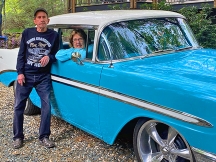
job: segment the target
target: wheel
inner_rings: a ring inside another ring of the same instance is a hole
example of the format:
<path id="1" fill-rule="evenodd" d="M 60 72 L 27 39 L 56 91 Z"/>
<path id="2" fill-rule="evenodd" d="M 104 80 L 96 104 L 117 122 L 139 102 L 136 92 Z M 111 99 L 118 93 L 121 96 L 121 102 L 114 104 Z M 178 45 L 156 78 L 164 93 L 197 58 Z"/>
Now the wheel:
<path id="1" fill-rule="evenodd" d="M 26 104 L 26 106 L 24 112 L 25 115 L 36 115 L 41 113 L 41 109 L 34 105 L 30 99 L 31 98 L 28 98 Z"/>
<path id="2" fill-rule="evenodd" d="M 134 151 L 138 161 L 143 162 L 193 162 L 193 156 L 189 146 L 185 139 L 173 128 L 167 125 L 162 123 L 155 120 L 151 120 L 147 121 L 143 119 L 141 119 L 136 124 L 133 136 L 133 141 Z"/>
<path id="3" fill-rule="evenodd" d="M 39 108 L 33 104 L 30 98 L 28 98 L 26 102 L 26 104 L 24 112 L 25 115 L 36 115 L 41 113 L 41 112 L 40 108 Z M 14 95 L 15 97 L 15 93 L 17 81 L 14 81 L 13 87 Z"/>

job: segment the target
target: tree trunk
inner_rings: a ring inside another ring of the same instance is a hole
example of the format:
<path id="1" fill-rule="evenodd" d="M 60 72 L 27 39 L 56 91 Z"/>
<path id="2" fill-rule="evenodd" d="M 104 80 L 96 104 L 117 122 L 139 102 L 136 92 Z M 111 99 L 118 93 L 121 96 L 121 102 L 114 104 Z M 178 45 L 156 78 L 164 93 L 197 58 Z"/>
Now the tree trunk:
<path id="1" fill-rule="evenodd" d="M 156 10 L 157 8 L 158 0 L 152 0 L 153 5 L 153 9 Z"/>
<path id="2" fill-rule="evenodd" d="M 0 36 L 2 36 L 2 23 L 0 23 Z"/>
<path id="3" fill-rule="evenodd" d="M 0 36 L 2 36 L 2 21 L 3 23 L 2 18 L 2 12 L 4 4 L 5 1 L 3 0 L 2 1 L 0 4 Z"/>
<path id="4" fill-rule="evenodd" d="M 2 36 L 2 15 L 0 10 L 0 36 Z"/>

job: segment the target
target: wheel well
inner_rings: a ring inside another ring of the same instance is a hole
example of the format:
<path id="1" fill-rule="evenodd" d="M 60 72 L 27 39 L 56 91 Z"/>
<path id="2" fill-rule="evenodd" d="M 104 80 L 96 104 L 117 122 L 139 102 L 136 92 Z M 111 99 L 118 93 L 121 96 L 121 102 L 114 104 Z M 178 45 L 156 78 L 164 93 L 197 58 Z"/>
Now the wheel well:
<path id="1" fill-rule="evenodd" d="M 139 117 L 137 118 L 136 118 L 128 122 L 121 130 L 118 135 L 116 139 L 116 141 L 121 141 L 128 142 L 132 144 L 133 140 L 133 137 L 134 129 L 137 123 L 140 119 L 143 119 L 147 121 L 147 120 L 151 120 L 149 118 L 143 117 Z"/>
<path id="2" fill-rule="evenodd" d="M 11 82 L 8 87 L 11 87 L 12 85 L 13 89 L 13 94 L 15 97 L 15 91 L 14 90 L 15 86 L 14 88 L 15 85 L 14 84 L 15 80 Z"/>
<path id="3" fill-rule="evenodd" d="M 15 80 L 11 82 L 10 83 L 8 87 L 10 87 L 14 85 Z"/>

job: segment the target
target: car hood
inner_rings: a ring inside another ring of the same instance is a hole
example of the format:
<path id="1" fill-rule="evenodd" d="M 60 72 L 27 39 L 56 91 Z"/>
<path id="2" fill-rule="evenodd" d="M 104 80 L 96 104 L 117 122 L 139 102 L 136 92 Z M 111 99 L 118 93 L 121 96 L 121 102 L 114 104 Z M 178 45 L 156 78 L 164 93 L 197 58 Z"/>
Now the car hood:
<path id="1" fill-rule="evenodd" d="M 209 116 L 210 113 L 207 115 L 205 110 L 207 109 L 216 113 L 216 50 L 210 49 L 200 49 L 196 50 L 190 50 L 151 57 L 146 58 L 139 60 L 130 61 L 126 64 L 122 63 L 121 69 L 128 76 L 129 73 L 133 75 L 133 79 L 129 79 L 129 81 L 124 80 L 126 88 L 132 86 L 135 88 L 131 89 L 125 88 L 125 92 L 140 99 L 163 106 L 190 113 L 194 113 L 198 115 L 205 115 Z"/>
<path id="2" fill-rule="evenodd" d="M 136 72 L 143 75 L 143 76 L 156 78 L 165 82 L 170 83 L 176 84 L 176 82 L 183 85 L 187 82 L 195 86 L 200 86 L 204 83 L 211 84 L 215 84 L 216 74 L 216 50 L 210 50 L 212 49 L 207 50 L 202 49 L 200 50 L 193 50 L 189 52 L 181 52 L 146 58 L 143 60 L 131 62 L 131 64 L 127 68 L 122 67 L 129 72 Z"/>

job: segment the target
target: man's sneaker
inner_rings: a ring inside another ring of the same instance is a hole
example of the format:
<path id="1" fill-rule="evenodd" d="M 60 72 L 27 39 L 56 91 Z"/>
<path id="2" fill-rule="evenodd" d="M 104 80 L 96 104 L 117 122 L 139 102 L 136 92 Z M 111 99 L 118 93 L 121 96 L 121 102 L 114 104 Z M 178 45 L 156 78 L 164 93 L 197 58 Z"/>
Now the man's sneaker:
<path id="1" fill-rule="evenodd" d="M 49 138 L 44 138 L 41 140 L 39 140 L 40 144 L 46 147 L 46 148 L 50 148 L 55 147 L 54 141 L 53 143 L 50 139 L 49 141 Z"/>
<path id="2" fill-rule="evenodd" d="M 23 139 L 17 138 L 19 139 L 15 139 L 13 142 L 13 147 L 14 149 L 18 149 L 22 147 L 23 145 Z"/>

